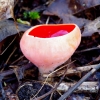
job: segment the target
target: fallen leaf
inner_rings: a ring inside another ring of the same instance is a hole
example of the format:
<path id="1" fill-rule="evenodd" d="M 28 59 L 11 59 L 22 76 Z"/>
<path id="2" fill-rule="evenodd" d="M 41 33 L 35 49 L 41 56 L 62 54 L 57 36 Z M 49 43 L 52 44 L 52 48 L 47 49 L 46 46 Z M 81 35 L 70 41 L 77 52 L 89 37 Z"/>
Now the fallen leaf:
<path id="1" fill-rule="evenodd" d="M 88 4 L 86 8 L 86 5 L 85 6 L 85 7 L 82 5 L 86 3 L 87 4 L 86 0 L 84 0 L 84 2 L 80 0 L 81 1 L 77 0 L 56 0 L 51 4 L 49 5 L 47 9 L 43 12 L 43 14 L 48 15 L 55 15 L 59 17 L 63 20 L 63 23 L 74 23 L 78 25 L 79 27 L 83 27 L 86 23 L 91 22 L 89 20 L 82 18 L 78 18 L 72 15 L 80 11 L 85 10 L 83 9 L 90 7 Z M 96 2 L 92 4 L 97 4 L 97 2 Z"/>
<path id="2" fill-rule="evenodd" d="M 62 20 L 63 18 L 63 23 L 75 23 L 76 24 L 81 28 L 86 24 L 92 21 L 82 18 L 78 18 L 72 15 L 68 14 L 63 14 L 59 16 Z"/>
<path id="3" fill-rule="evenodd" d="M 10 20 L 4 20 L 0 21 L 0 42 L 9 36 L 13 35 L 18 33 L 18 32 L 14 23 L 14 21 Z M 29 26 L 18 23 L 17 24 L 19 31 L 25 31 L 31 27 Z"/>
<path id="4" fill-rule="evenodd" d="M 53 15 L 55 15 L 60 16 L 60 15 L 65 13 L 66 14 L 74 14 L 80 11 L 84 10 L 93 6 L 99 5 L 100 4 L 100 0 L 54 0 L 56 1 L 52 2 L 44 12 L 44 14 Z"/>
<path id="5" fill-rule="evenodd" d="M 83 37 L 87 36 L 91 36 L 92 34 L 96 32 L 100 32 L 100 17 L 96 18 L 95 20 L 88 23 L 84 26 L 84 30 L 82 34 Z"/>

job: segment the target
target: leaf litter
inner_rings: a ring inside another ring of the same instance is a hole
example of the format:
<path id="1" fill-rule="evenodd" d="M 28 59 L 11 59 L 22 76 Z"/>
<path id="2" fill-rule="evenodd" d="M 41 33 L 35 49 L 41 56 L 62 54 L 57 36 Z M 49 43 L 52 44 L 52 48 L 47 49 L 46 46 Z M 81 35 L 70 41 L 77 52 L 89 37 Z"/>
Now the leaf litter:
<path id="1" fill-rule="evenodd" d="M 100 18 L 100 14 L 98 13 L 100 10 L 100 1 L 98 0 L 41 0 L 35 1 L 37 0 L 32 1 L 24 0 L 21 2 L 18 0 L 16 5 L 15 6 L 14 15 L 15 13 L 15 19 L 20 18 L 23 20 L 31 22 L 31 26 L 29 26 L 17 23 L 18 28 L 19 32 L 17 30 L 13 20 L 8 20 L 8 16 L 6 20 L 1 20 L 0 23 L 0 54 L 0 71 L 1 69 L 0 76 L 1 76 L 0 87 L 1 94 L 0 100 L 6 99 L 11 100 L 17 100 L 23 97 L 24 99 L 29 98 L 26 100 L 31 100 L 29 99 L 35 100 L 34 95 L 41 97 L 36 99 L 39 100 L 44 97 L 44 99 L 42 100 L 48 100 L 48 96 L 52 100 L 58 100 L 65 91 L 54 92 L 54 89 L 56 82 L 60 85 L 60 81 L 65 83 L 67 87 L 67 84 L 74 84 L 72 83 L 79 84 L 78 80 L 82 78 L 85 74 L 90 72 L 91 68 L 96 68 L 91 65 L 96 66 L 100 61 L 100 47 L 99 49 L 100 41 L 100 36 L 99 32 L 100 26 Z M 19 42 L 22 35 L 24 31 L 25 31 L 33 25 L 37 25 L 42 23 L 36 20 L 31 20 L 30 18 L 24 19 L 23 13 L 26 11 L 27 12 L 34 11 L 38 11 L 40 14 L 40 19 L 44 25 L 48 19 L 48 24 L 54 23 L 52 24 L 58 23 L 62 24 L 63 23 L 75 23 L 80 27 L 82 34 L 82 40 L 80 45 L 76 51 L 71 58 L 73 62 L 74 61 L 73 65 L 71 64 L 69 69 L 67 69 L 67 73 L 63 74 L 69 61 L 62 65 L 61 64 L 62 69 L 56 71 L 52 78 L 53 81 L 48 86 L 48 82 L 42 91 L 41 86 L 42 88 L 43 82 L 42 84 L 37 82 L 34 83 L 32 80 L 38 81 L 39 73 L 37 67 L 35 66 L 26 59 L 21 52 L 19 45 Z M 99 91 L 96 87 L 94 90 L 95 92 L 93 93 L 85 89 L 90 86 L 91 90 L 94 87 L 91 84 L 88 86 L 89 82 L 93 84 L 100 84 L 98 80 L 100 76 L 100 71 L 97 71 L 95 74 L 90 76 L 91 77 L 86 77 L 87 81 L 82 80 L 84 81 L 82 83 L 87 82 L 84 86 L 80 86 L 83 90 L 76 89 L 76 91 L 70 93 L 72 94 L 65 100 L 70 100 L 74 99 L 79 100 L 87 100 L 99 98 Z M 49 91 L 51 87 L 51 92 L 49 92 L 49 94 L 45 95 Z M 37 92 L 41 89 L 41 90 L 38 95 Z M 62 77 L 63 81 L 59 79 Z M 42 10 L 39 8 L 43 7 Z M 56 91 L 58 89 L 56 88 L 55 88 Z M 95 85 L 98 86 L 99 88 L 99 85 Z M 49 95 L 51 93 L 51 96 Z M 27 95 L 30 94 L 30 96 Z M 31 83 L 26 83 L 29 82 Z M 36 86 L 35 88 L 33 87 Z M 70 85 L 69 88 L 70 89 Z"/>

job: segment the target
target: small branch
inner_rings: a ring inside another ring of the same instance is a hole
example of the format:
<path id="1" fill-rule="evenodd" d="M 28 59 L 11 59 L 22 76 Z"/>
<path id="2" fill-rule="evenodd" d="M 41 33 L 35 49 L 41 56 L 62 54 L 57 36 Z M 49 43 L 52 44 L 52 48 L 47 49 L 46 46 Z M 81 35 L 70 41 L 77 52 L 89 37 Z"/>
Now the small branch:
<path id="1" fill-rule="evenodd" d="M 100 64 L 94 64 L 96 65 L 92 65 L 80 67 L 75 68 L 77 72 L 78 71 L 85 72 L 91 70 L 92 68 L 96 68 L 95 67 L 100 65 Z"/>
<path id="2" fill-rule="evenodd" d="M 100 55 L 93 60 L 87 64 L 85 65 L 91 65 L 95 62 L 100 60 Z"/>
<path id="3" fill-rule="evenodd" d="M 100 49 L 100 47 L 98 46 L 96 47 L 90 48 L 79 51 L 74 52 L 77 53 L 81 53 L 89 51 L 94 50 Z"/>
<path id="4" fill-rule="evenodd" d="M 58 100 L 64 100 L 76 89 L 87 79 L 99 69 L 100 69 L 100 64 L 99 64 L 96 66 L 90 71 L 81 79 L 80 78 L 79 82 L 72 87 L 59 98 Z"/>
<path id="5" fill-rule="evenodd" d="M 9 56 L 5 63 L 6 65 L 9 61 L 9 60 L 16 50 L 17 48 L 16 46 Z"/>
<path id="6" fill-rule="evenodd" d="M 9 75 L 14 74 L 14 73 L 13 69 L 10 70 L 1 72 L 0 75 L 0 77 L 5 77 Z M 32 67 L 34 65 L 31 63 L 27 63 L 29 64 L 23 65 L 23 66 L 19 68 L 19 70 L 23 68 L 23 70 L 25 70 Z"/>
<path id="7" fill-rule="evenodd" d="M 17 59 L 13 62 L 10 64 L 13 65 L 14 64 L 23 58 L 24 56 L 23 55 Z"/>
<path id="8" fill-rule="evenodd" d="M 50 19 L 50 15 L 47 19 L 45 24 L 48 24 Z"/>
<path id="9" fill-rule="evenodd" d="M 96 65 L 91 65 L 79 67 L 77 67 L 73 69 L 68 69 L 67 74 L 66 72 L 66 76 L 71 75 L 73 75 L 74 73 L 74 75 L 78 73 L 86 72 L 92 69 L 93 68 L 94 68 L 98 65 L 100 64 L 94 64 Z M 61 76 L 63 74 L 59 74 L 64 72 L 64 70 L 62 70 L 58 72 L 57 71 L 56 76 Z"/>
<path id="10" fill-rule="evenodd" d="M 11 42 L 5 49 L 0 55 L 3 55 L 12 44 L 15 40 L 16 39 L 16 35 L 13 40 Z"/>
<path id="11" fill-rule="evenodd" d="M 85 92 L 93 93 L 97 93 L 99 89 L 98 82 L 83 82 L 77 89 L 75 92 L 78 93 L 83 92 L 87 93 Z M 74 86 L 76 83 L 63 83 L 65 82 L 61 83 L 58 87 L 57 90 L 63 92 L 68 91 L 69 88 Z"/>

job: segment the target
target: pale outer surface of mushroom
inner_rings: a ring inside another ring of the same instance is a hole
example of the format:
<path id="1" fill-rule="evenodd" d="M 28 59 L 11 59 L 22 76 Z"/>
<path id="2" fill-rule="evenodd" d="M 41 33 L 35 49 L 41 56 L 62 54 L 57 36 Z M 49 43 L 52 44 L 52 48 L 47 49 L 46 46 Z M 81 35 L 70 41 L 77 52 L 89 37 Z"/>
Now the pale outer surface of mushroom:
<path id="1" fill-rule="evenodd" d="M 13 8 L 14 4 L 14 0 L 0 0 L 0 20 L 11 18 L 12 18 L 11 9 Z"/>
<path id="2" fill-rule="evenodd" d="M 21 49 L 26 58 L 27 58 L 39 68 L 40 73 L 50 73 L 50 71 L 52 71 L 60 65 L 62 64 L 70 58 L 73 54 L 79 45 L 81 40 L 81 34 L 80 30 L 76 24 L 74 30 L 69 33 L 68 34 L 68 35 L 61 36 L 57 37 L 49 38 L 40 38 L 29 35 L 29 33 L 34 27 L 26 31 L 24 35 L 22 37 L 20 44 Z"/>

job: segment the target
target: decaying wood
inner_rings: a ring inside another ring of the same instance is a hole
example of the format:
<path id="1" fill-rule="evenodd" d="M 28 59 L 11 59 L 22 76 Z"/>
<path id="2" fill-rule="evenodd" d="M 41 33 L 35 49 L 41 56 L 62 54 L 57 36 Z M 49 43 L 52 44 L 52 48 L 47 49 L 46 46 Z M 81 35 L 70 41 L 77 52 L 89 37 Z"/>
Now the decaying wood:
<path id="1" fill-rule="evenodd" d="M 76 91 L 73 91 L 79 93 L 80 92 L 84 92 L 93 93 L 97 93 L 99 89 L 98 82 L 83 82 L 77 89 Z M 64 82 L 60 84 L 57 89 L 58 90 L 62 92 L 68 91 L 67 90 L 71 87 L 73 86 L 77 83 L 66 83 Z"/>

